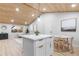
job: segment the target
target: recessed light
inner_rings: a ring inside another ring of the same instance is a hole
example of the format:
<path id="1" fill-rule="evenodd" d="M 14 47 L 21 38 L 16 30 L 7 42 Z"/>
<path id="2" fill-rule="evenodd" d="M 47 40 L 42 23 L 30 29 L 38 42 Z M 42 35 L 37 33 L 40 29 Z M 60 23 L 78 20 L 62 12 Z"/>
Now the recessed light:
<path id="1" fill-rule="evenodd" d="M 73 4 L 70 6 L 75 7 L 76 7 L 76 4 Z"/>
<path id="2" fill-rule="evenodd" d="M 46 9 L 47 8 L 43 8 L 44 12 Z"/>
<path id="3" fill-rule="evenodd" d="M 24 23 L 27 24 L 27 22 Z"/>
<path id="4" fill-rule="evenodd" d="M 32 18 L 34 15 L 35 14 L 32 14 Z"/>
<path id="5" fill-rule="evenodd" d="M 11 22 L 13 23 L 14 21 L 12 18 Z"/>
<path id="6" fill-rule="evenodd" d="M 19 10 L 19 8 L 16 8 L 17 13 Z"/>

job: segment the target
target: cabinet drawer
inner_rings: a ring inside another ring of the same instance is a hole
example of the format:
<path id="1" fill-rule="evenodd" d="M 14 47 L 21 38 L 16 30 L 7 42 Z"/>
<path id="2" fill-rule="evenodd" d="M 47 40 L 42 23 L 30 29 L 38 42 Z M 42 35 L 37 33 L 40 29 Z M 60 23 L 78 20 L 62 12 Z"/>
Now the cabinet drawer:
<path id="1" fill-rule="evenodd" d="M 46 55 L 45 52 L 45 45 L 41 45 L 35 48 L 37 49 L 35 51 L 36 53 L 35 52 L 36 56 L 45 56 Z"/>
<path id="2" fill-rule="evenodd" d="M 45 44 L 45 39 L 41 39 L 37 41 L 36 40 L 35 45 L 36 47 L 41 45 Z"/>

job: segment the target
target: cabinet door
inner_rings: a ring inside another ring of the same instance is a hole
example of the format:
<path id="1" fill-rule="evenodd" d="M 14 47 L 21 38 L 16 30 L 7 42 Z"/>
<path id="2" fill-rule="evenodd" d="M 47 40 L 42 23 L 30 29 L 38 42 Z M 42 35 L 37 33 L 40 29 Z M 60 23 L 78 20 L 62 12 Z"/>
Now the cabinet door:
<path id="1" fill-rule="evenodd" d="M 36 48 L 36 56 L 45 56 L 45 45 L 41 45 L 37 47 Z"/>
<path id="2" fill-rule="evenodd" d="M 51 49 L 52 48 L 51 45 L 51 38 L 47 38 L 46 41 L 46 56 L 50 56 L 52 52 Z"/>

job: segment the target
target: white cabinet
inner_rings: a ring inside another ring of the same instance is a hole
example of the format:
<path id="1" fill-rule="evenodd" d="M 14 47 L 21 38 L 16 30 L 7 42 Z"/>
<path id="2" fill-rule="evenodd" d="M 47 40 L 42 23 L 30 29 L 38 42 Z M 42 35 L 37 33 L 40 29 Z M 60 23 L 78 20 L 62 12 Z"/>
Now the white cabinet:
<path id="1" fill-rule="evenodd" d="M 41 45 L 37 47 L 36 48 L 36 56 L 45 56 L 45 45 Z"/>
<path id="2" fill-rule="evenodd" d="M 52 44 L 51 46 L 52 41 L 51 43 L 51 38 L 47 38 L 46 41 L 46 56 L 50 56 L 52 52 L 52 49 L 51 51 L 52 48 Z"/>
<path id="3" fill-rule="evenodd" d="M 51 43 L 52 38 L 47 38 L 43 39 L 39 41 L 35 41 L 35 55 L 38 56 L 50 56 L 52 51 L 51 48 L 52 48 Z"/>
<path id="4" fill-rule="evenodd" d="M 50 56 L 52 51 L 51 49 L 53 47 L 51 45 L 52 36 L 44 35 L 39 37 L 39 36 L 35 36 L 37 38 L 40 38 L 36 40 L 35 38 L 33 38 L 32 37 L 30 38 L 30 36 L 29 37 L 23 36 L 23 50 L 25 51 L 23 53 L 24 56 Z M 40 37 L 42 37 L 41 39 Z M 43 37 L 44 36 L 44 37 Z"/>

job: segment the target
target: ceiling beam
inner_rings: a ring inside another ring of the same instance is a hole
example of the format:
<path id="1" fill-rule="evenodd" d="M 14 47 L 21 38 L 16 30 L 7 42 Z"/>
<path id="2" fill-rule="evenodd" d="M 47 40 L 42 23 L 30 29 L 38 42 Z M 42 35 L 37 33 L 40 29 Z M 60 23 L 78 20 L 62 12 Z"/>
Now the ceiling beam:
<path id="1" fill-rule="evenodd" d="M 33 7 L 33 6 L 30 5 L 26 3 L 22 3 L 25 5 L 33 9 L 38 11 L 39 12 L 43 12 L 39 10 L 40 6 L 38 6 L 38 9 Z"/>

